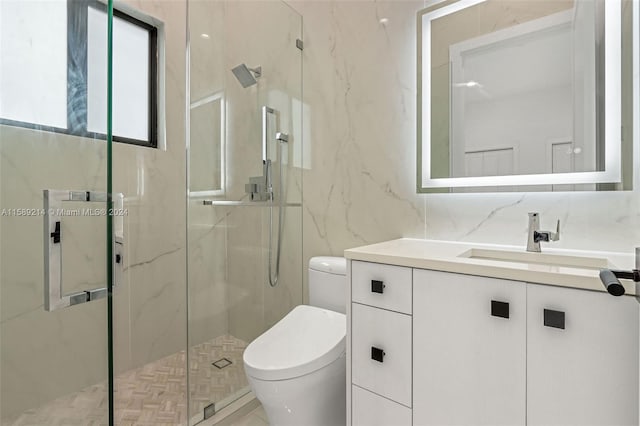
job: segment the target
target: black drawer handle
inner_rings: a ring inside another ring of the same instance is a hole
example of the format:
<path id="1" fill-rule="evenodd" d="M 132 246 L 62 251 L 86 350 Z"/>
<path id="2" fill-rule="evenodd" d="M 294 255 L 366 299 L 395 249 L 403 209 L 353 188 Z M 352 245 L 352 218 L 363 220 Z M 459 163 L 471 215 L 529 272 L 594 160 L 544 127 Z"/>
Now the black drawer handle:
<path id="1" fill-rule="evenodd" d="M 384 357 L 386 354 L 382 349 L 374 347 L 371 347 L 371 359 L 377 361 L 381 363 L 383 362 Z"/>
<path id="2" fill-rule="evenodd" d="M 503 302 L 492 300 L 491 301 L 491 315 L 495 317 L 507 318 L 508 320 L 509 316 L 509 303 L 507 302 Z"/>
<path id="3" fill-rule="evenodd" d="M 544 309 L 544 326 L 561 329 L 565 329 L 565 312 L 546 309 Z"/>
<path id="4" fill-rule="evenodd" d="M 380 293 L 381 295 L 384 291 L 385 286 L 383 282 L 384 281 L 376 280 L 371 280 L 371 292 L 376 293 Z"/>

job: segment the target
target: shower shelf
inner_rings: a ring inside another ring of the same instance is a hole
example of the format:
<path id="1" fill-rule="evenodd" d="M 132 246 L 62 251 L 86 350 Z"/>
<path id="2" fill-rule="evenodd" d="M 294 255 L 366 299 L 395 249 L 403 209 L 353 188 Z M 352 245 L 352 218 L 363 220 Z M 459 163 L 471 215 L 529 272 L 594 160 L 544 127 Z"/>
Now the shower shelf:
<path id="1" fill-rule="evenodd" d="M 270 202 L 263 202 L 241 201 L 215 200 L 205 200 L 201 202 L 203 205 L 212 206 L 241 206 L 264 207 L 274 206 L 278 207 L 280 205 L 278 203 Z M 287 203 L 283 205 L 286 207 L 301 207 L 301 203 Z"/>

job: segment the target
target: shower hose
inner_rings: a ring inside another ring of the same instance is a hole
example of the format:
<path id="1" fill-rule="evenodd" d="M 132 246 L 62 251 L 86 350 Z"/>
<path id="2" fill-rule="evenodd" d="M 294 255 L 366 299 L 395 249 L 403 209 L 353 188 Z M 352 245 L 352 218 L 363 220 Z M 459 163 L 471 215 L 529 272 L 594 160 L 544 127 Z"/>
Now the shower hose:
<path id="1" fill-rule="evenodd" d="M 279 172 L 278 213 L 278 229 L 276 254 L 275 273 L 274 275 L 272 270 L 273 244 L 273 211 L 274 207 L 273 198 L 269 209 L 269 232 L 268 271 L 269 283 L 271 287 L 275 287 L 278 283 L 281 252 L 281 246 L 284 211 L 284 203 L 285 195 L 283 191 L 283 179 L 282 141 L 279 141 L 277 150 L 279 154 L 278 159 Z"/>

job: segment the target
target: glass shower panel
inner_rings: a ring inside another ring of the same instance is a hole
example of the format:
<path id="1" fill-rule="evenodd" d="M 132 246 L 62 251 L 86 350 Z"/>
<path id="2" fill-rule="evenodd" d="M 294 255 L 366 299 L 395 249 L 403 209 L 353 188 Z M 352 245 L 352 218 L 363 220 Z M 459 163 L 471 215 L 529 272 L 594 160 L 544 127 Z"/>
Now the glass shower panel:
<path id="1" fill-rule="evenodd" d="M 301 176 L 303 156 L 302 41 L 302 17 L 283 2 L 231 1 L 211 2 L 192 0 L 189 4 L 190 103 L 188 150 L 188 263 L 190 404 L 189 409 L 190 425 L 215 415 L 248 393 L 249 389 L 243 366 L 242 354 L 248 344 L 302 302 L 303 267 L 302 262 L 302 191 Z M 288 142 L 276 140 L 277 132 L 288 134 Z M 282 223 L 281 237 L 278 241 L 280 219 Z"/>
<path id="2" fill-rule="evenodd" d="M 0 5 L 0 425 L 92 424 L 109 425 L 108 273 L 111 263 L 107 256 L 111 237 L 107 231 L 108 150 L 106 134 L 91 134 L 87 128 L 87 51 L 90 47 L 87 31 L 87 16 L 94 2 L 57 0 L 39 1 L 1 0 Z M 102 129 L 108 129 L 106 110 L 100 118 Z M 105 48 L 100 62 L 106 66 L 108 53 Z M 108 17 L 103 14 L 104 28 Z"/>
<path id="3" fill-rule="evenodd" d="M 122 279 L 113 296 L 114 382 L 114 417 L 116 425 L 186 425 L 187 419 L 186 318 L 185 194 L 185 67 L 186 1 L 145 0 L 115 3 L 113 33 L 113 130 L 115 143 L 113 149 L 113 189 L 124 194 L 124 245 Z"/>

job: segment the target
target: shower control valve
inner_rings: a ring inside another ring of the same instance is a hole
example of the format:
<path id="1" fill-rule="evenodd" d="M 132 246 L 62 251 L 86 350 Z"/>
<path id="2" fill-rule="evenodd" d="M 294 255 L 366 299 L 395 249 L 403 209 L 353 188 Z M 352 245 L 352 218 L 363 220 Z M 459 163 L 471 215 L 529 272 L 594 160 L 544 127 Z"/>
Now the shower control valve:
<path id="1" fill-rule="evenodd" d="M 272 200 L 272 193 L 266 184 L 264 176 L 258 176 L 256 177 L 250 177 L 248 184 L 245 184 L 245 192 L 250 195 L 250 201 L 268 201 Z"/>

